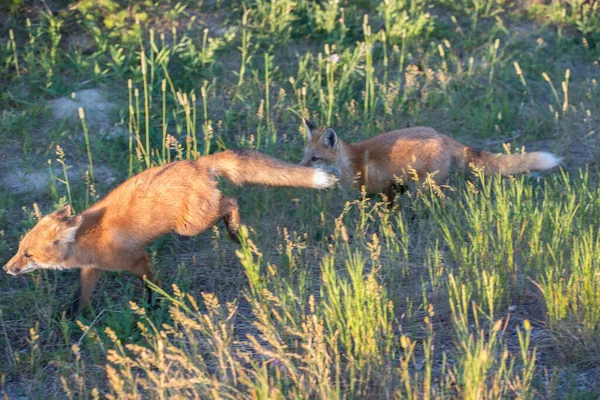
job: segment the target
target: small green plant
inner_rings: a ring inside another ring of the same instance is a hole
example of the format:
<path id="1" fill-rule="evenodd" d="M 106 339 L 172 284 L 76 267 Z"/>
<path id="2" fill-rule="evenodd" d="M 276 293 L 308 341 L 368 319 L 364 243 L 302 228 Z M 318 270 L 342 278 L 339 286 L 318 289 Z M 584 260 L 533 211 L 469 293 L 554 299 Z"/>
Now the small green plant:
<path id="1" fill-rule="evenodd" d="M 233 31 L 229 31 L 222 37 L 211 37 L 209 29 L 205 27 L 202 37 L 201 44 L 197 45 L 194 40 L 187 36 L 182 38 L 177 54 L 181 57 L 184 62 L 185 68 L 190 71 L 195 71 L 201 68 L 205 68 L 214 64 L 217 60 L 218 53 L 226 47 L 233 39 L 235 34 Z"/>
<path id="2" fill-rule="evenodd" d="M 315 5 L 311 12 L 314 16 L 314 23 L 317 29 L 326 33 L 331 37 L 335 36 L 339 43 L 343 40 L 348 30 L 346 23 L 345 9 L 339 0 L 328 0 L 321 4 Z"/>
<path id="3" fill-rule="evenodd" d="M 548 3 L 535 3 L 529 10 L 530 14 L 539 18 L 546 22 L 556 26 L 557 34 L 562 38 L 564 34 L 564 28 L 568 26 L 573 26 L 585 36 L 597 38 L 600 33 L 600 5 L 597 1 L 577 0 L 559 1 L 553 0 Z"/>
<path id="4" fill-rule="evenodd" d="M 241 54 L 241 62 L 240 69 L 238 75 L 238 87 L 244 83 L 244 79 L 246 67 L 249 63 L 252 57 L 249 53 L 250 40 L 253 34 L 249 31 L 248 26 L 251 10 L 247 9 L 244 12 L 242 19 L 242 32 L 241 47 L 239 47 Z"/>
<path id="5" fill-rule="evenodd" d="M 434 26 L 434 18 L 426 9 L 427 2 L 423 0 L 384 0 L 379 4 L 378 9 L 379 15 L 385 20 L 385 30 L 386 38 L 392 43 L 397 44 L 406 40 L 412 41 L 418 38 L 426 39 L 433 30 Z"/>
<path id="6" fill-rule="evenodd" d="M 595 339 L 600 328 L 600 283 L 596 275 L 597 268 L 600 261 L 595 250 L 599 243 L 598 234 L 591 226 L 588 230 L 581 232 L 579 237 L 572 242 L 572 253 L 569 258 L 569 269 L 563 269 L 557 266 L 548 269 L 545 276 L 541 276 L 540 287 L 546 303 L 549 322 L 554 332 L 560 337 L 560 341 L 570 348 L 569 354 L 574 357 L 580 357 L 587 353 L 599 354 L 600 349 L 597 345 Z M 575 337 L 579 339 L 574 343 L 569 339 Z"/>
<path id="7" fill-rule="evenodd" d="M 99 1 L 87 0 L 79 2 L 76 9 L 85 26 L 93 33 L 100 33 L 101 29 L 94 29 L 102 27 L 108 30 L 109 36 L 118 37 L 125 43 L 135 43 L 139 41 L 141 37 L 141 29 L 140 24 L 146 21 L 154 6 L 153 2 L 146 0 L 136 2 L 129 7 L 124 7 L 120 2 L 113 0 L 101 0 Z"/>
<path id="8" fill-rule="evenodd" d="M 464 0 L 456 1 L 440 0 L 441 3 L 450 8 L 459 11 L 469 17 L 471 24 L 471 32 L 476 31 L 479 22 L 483 19 L 488 19 L 495 18 L 497 23 L 491 33 L 496 29 L 503 29 L 502 20 L 498 17 L 503 13 L 512 5 L 505 0 Z M 494 35 L 490 35 L 491 38 Z M 452 18 L 455 19 L 454 15 Z"/>
<path id="9" fill-rule="evenodd" d="M 290 37 L 292 30 L 292 23 L 297 20 L 297 16 L 295 15 L 294 11 L 297 6 L 297 2 L 292 0 L 258 0 L 250 3 L 253 19 L 259 28 L 262 35 L 275 35 L 284 40 Z"/>
<path id="10" fill-rule="evenodd" d="M 20 78 L 20 70 L 18 58 L 17 48 L 14 36 L 14 32 L 11 28 L 9 31 L 9 46 L 12 51 L 12 60 L 14 64 L 15 71 L 17 76 Z"/>

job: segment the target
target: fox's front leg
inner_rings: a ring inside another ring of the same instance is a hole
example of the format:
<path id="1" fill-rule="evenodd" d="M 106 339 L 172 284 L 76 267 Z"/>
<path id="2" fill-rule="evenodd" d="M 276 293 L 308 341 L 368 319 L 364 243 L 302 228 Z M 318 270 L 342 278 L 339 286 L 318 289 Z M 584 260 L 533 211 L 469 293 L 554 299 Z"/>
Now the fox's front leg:
<path id="1" fill-rule="evenodd" d="M 74 299 L 69 310 L 69 316 L 74 317 L 87 305 L 92 294 L 98 282 L 101 272 L 99 269 L 86 267 L 88 268 L 82 268 L 80 272 L 80 285 L 77 291 Z"/>
<path id="2" fill-rule="evenodd" d="M 390 183 L 383 189 L 382 193 L 384 202 L 386 202 L 389 209 L 392 209 L 394 204 L 395 194 L 397 193 L 400 195 L 404 194 L 409 188 L 405 185 L 401 184 L 395 183 Z"/>
<path id="3" fill-rule="evenodd" d="M 145 283 L 144 278 L 148 281 L 160 287 L 160 282 L 153 272 L 150 267 L 150 257 L 146 253 L 142 253 L 144 254 L 131 266 L 130 271 L 132 273 L 142 280 L 146 292 L 148 304 L 152 304 L 152 291 L 150 287 Z"/>
<path id="4" fill-rule="evenodd" d="M 387 204 L 388 208 L 393 208 L 393 204 L 395 195 L 395 189 L 394 184 L 388 184 L 390 185 L 386 186 L 382 192 L 383 197 L 383 201 Z"/>

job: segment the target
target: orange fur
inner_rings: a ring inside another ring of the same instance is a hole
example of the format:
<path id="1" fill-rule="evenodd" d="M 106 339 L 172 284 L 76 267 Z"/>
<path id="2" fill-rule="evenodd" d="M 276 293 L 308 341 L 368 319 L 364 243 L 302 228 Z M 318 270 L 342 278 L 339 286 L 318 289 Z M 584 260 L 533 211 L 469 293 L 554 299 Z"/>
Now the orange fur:
<path id="1" fill-rule="evenodd" d="M 320 188 L 331 186 L 336 180 L 322 171 L 290 164 L 272 158 L 255 151 L 235 151 L 227 151 L 200 158 L 194 161 L 180 161 L 149 169 L 127 180 L 100 201 L 78 216 L 70 218 L 71 210 L 70 205 L 41 219 L 36 226 L 23 237 L 16 254 L 3 268 L 8 274 L 17 275 L 40 268 L 53 269 L 81 268 L 81 290 L 79 299 L 74 308 L 78 309 L 87 303 L 102 271 L 128 271 L 141 278 L 157 281 L 150 268 L 150 260 L 143 248 L 159 237 L 172 231 L 188 236 L 198 235 L 214 225 L 220 218 L 224 218 L 230 237 L 236 240 L 240 221 L 237 201 L 233 198 L 223 197 L 217 186 L 217 177 L 222 176 L 238 185 L 249 184 L 259 184 L 269 186 Z"/>
<path id="2" fill-rule="evenodd" d="M 421 181 L 430 174 L 438 184 L 447 180 L 453 164 L 462 170 L 472 165 L 483 169 L 488 173 L 513 174 L 529 171 L 545 170 L 558 164 L 560 160 L 550 153 L 543 152 L 509 155 L 491 153 L 465 146 L 429 127 L 414 127 L 387 132 L 354 144 L 344 142 L 332 128 L 319 129 L 309 122 L 305 121 L 307 140 L 304 157 L 299 165 L 332 168 L 339 176 L 343 185 L 359 187 L 365 186 L 368 193 L 383 193 L 389 196 L 393 194 L 393 188 L 398 180 L 406 184 L 414 179 L 411 170 L 414 170 Z"/>

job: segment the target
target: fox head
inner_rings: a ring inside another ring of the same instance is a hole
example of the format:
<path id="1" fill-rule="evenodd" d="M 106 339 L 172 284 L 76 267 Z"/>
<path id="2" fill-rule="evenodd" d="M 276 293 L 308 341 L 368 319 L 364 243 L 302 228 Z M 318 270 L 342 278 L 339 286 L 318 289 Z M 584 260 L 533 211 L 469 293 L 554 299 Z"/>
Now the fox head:
<path id="1" fill-rule="evenodd" d="M 72 210 L 71 206 L 67 206 L 44 217 L 24 236 L 19 245 L 18 251 L 14 256 L 2 269 L 10 275 L 19 275 L 39 269 L 62 269 L 67 267 L 65 263 L 70 247 L 84 224 L 84 219 L 82 215 L 70 217 Z"/>
<path id="2" fill-rule="evenodd" d="M 324 130 L 318 128 L 305 118 L 304 123 L 306 132 L 307 142 L 305 149 L 303 158 L 299 165 L 311 167 L 319 167 L 327 169 L 338 166 L 341 154 L 340 141 L 336 132 L 331 127 Z"/>

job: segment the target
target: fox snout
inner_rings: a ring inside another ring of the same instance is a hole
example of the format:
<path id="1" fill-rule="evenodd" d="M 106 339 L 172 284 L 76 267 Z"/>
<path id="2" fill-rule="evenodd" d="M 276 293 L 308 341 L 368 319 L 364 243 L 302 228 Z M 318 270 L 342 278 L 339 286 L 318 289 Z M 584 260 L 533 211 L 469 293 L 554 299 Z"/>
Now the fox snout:
<path id="1" fill-rule="evenodd" d="M 20 262 L 19 258 L 15 257 L 14 257 L 6 263 L 3 267 L 3 271 L 10 275 L 15 276 L 19 275 L 25 272 L 26 271 L 24 271 L 28 264 Z"/>
<path id="2" fill-rule="evenodd" d="M 16 276 L 17 275 L 20 273 L 20 270 L 15 270 L 15 268 L 10 268 L 12 267 L 8 265 L 10 264 L 7 264 L 3 266 L 3 271 L 10 275 Z"/>

